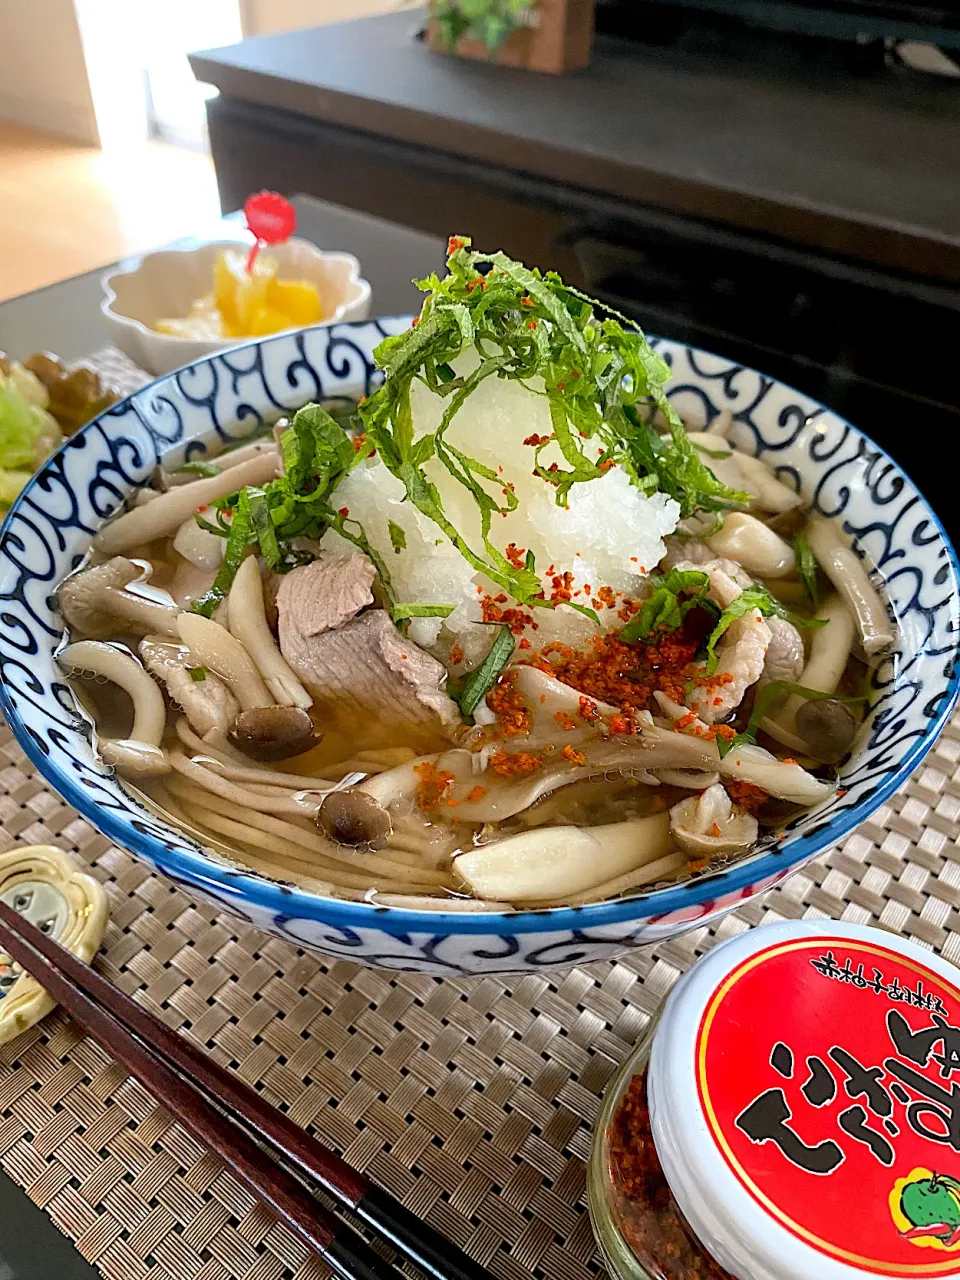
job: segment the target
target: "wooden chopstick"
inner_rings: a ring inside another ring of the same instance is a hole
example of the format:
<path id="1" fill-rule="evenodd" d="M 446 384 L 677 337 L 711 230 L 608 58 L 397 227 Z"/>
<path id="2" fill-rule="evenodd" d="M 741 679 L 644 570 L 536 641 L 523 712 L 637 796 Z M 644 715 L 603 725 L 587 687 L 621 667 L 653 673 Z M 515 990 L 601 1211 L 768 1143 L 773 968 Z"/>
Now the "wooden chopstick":
<path id="1" fill-rule="evenodd" d="M 150 1046 L 141 1041 L 76 983 L 74 965 L 87 977 L 92 971 L 0 900 L 0 941 L 7 952 L 45 988 L 48 994 L 80 1021 L 100 1044 L 153 1094 L 189 1132 L 220 1157 L 247 1190 L 268 1205 L 302 1243 L 320 1256 L 345 1280 L 398 1280 L 395 1272 L 350 1227 L 324 1208 L 295 1177 L 272 1161 L 244 1130 L 226 1122 L 221 1113 L 164 1062 Z M 62 963 L 67 955 L 73 965 Z"/>
<path id="2" fill-rule="evenodd" d="M 253 1133 L 281 1159 L 321 1185 L 336 1200 L 354 1212 L 434 1280 L 494 1280 L 489 1272 L 446 1238 L 289 1119 L 256 1092 L 97 973 L 0 901 L 0 940 L 14 935 L 47 970 L 59 971 L 71 992 L 79 992 L 167 1063 L 171 1064 L 186 1082 L 218 1110 Z M 47 978 L 11 948 L 11 954 L 100 1041 L 99 1033 L 67 999 L 55 993 Z M 109 1044 L 101 1042 L 154 1092 L 153 1086 Z M 333 1215 L 326 1215 L 339 1230 L 341 1224 Z M 322 1208 L 308 1196 L 315 1209 Z M 253 1144 L 262 1161 L 261 1149 Z"/>

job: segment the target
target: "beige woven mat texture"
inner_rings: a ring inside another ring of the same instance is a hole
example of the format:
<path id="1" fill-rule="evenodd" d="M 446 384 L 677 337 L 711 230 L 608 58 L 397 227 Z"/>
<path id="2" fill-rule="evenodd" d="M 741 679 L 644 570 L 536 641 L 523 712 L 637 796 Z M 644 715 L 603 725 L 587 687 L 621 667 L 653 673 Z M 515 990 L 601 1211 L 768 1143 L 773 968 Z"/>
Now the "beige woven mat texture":
<path id="1" fill-rule="evenodd" d="M 829 855 L 723 921 L 713 933 L 700 929 L 666 945 L 568 972 L 455 980 L 364 969 L 344 961 L 327 963 L 193 900 L 101 836 L 46 785 L 0 725 L 0 852 L 19 843 L 53 843 L 76 854 L 107 887 L 112 917 L 97 965 L 107 977 L 238 1074 L 505 1279 L 581 1280 L 601 1272 L 585 1208 L 584 1169 L 601 1092 L 664 995 L 695 958 L 715 942 L 769 919 L 826 916 L 880 924 L 960 961 L 960 712 L 905 788 Z M 109 1280 L 307 1280 L 325 1270 L 137 1085 L 67 1018 L 57 1013 L 0 1050 L 0 1164 Z"/>

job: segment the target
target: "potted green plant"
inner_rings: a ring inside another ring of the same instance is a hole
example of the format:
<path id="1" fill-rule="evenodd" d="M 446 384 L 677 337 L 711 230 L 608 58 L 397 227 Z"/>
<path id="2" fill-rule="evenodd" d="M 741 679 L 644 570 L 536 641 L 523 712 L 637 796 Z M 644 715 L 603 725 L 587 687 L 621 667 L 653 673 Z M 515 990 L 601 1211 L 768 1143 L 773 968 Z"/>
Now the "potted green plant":
<path id="1" fill-rule="evenodd" d="M 428 44 L 433 49 L 469 58 L 488 60 L 504 65 L 551 73 L 558 73 L 585 68 L 589 63 L 593 29 L 593 0 L 430 0 L 428 31 Z"/>

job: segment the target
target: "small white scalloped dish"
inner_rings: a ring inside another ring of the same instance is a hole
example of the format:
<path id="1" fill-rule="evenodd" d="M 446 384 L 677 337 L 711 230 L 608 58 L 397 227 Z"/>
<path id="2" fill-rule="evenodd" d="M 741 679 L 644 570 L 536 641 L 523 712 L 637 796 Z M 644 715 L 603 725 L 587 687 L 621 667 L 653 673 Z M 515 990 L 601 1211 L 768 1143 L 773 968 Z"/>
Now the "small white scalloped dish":
<path id="1" fill-rule="evenodd" d="M 194 301 L 212 290 L 214 262 L 222 251 L 246 248 L 242 241 L 222 240 L 185 250 L 169 249 L 146 253 L 131 267 L 121 266 L 106 272 L 102 278 L 104 293 L 101 309 L 115 344 L 142 369 L 155 375 L 164 374 L 223 349 L 250 342 L 250 337 L 211 339 L 188 339 L 157 332 L 153 327 L 159 319 L 186 317 Z M 363 320 L 370 314 L 371 286 L 361 275 L 359 260 L 347 253 L 321 250 L 305 239 L 295 237 L 263 250 L 279 263 L 278 278 L 306 280 L 316 285 L 324 308 L 323 323 Z"/>

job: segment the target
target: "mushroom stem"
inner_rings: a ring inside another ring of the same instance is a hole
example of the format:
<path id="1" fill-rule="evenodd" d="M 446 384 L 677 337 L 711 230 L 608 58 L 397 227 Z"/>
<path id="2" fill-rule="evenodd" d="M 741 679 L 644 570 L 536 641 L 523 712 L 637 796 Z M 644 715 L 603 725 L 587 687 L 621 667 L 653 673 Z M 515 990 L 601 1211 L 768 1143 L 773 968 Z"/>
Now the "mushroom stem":
<path id="1" fill-rule="evenodd" d="M 262 485 L 275 477 L 277 461 L 275 454 L 264 453 L 214 476 L 169 490 L 143 507 L 138 507 L 107 523 L 96 536 L 93 545 L 101 554 L 114 555 L 159 538 L 173 534 L 184 521 L 201 507 L 250 485 Z"/>
<path id="2" fill-rule="evenodd" d="M 706 540 L 708 547 L 719 557 L 730 559 L 738 563 L 746 570 L 763 578 L 783 577 L 794 569 L 794 553 L 788 543 L 754 516 L 740 512 L 730 512 L 726 516 L 720 530 Z"/>
<path id="3" fill-rule="evenodd" d="M 166 721 L 166 709 L 160 689 L 136 659 L 116 646 L 99 641 L 80 641 L 65 648 L 58 656 L 58 662 L 65 668 L 100 676 L 115 683 L 129 695 L 133 703 L 134 723 L 128 739 L 100 741 L 101 758 L 127 776 L 148 776 L 169 772 L 170 765 L 160 746 Z"/>
<path id="4" fill-rule="evenodd" d="M 309 708 L 313 701 L 281 654 L 266 619 L 261 574 L 256 557 L 251 555 L 242 561 L 228 595 L 228 623 L 230 632 L 243 646 L 256 665 L 277 705 Z"/>
<path id="5" fill-rule="evenodd" d="M 639 819 L 595 827 L 566 826 L 534 829 L 462 853 L 454 861 L 455 870 L 478 896 L 509 901 L 542 900 L 547 885 L 556 897 L 565 898 L 594 888 L 666 855 L 673 849 L 669 813 L 663 812 Z"/>
<path id="6" fill-rule="evenodd" d="M 167 605 L 158 600 L 152 600 L 133 591 L 108 586 L 103 592 L 101 599 L 103 609 L 112 614 L 119 620 L 133 624 L 140 631 L 155 632 L 172 637 L 178 636 L 176 619 L 181 611 L 173 602 Z"/>
<path id="7" fill-rule="evenodd" d="M 272 697 L 263 681 L 255 664 L 243 645 L 223 626 L 198 614 L 183 612 L 177 619 L 178 633 L 200 665 L 207 666 L 229 684 L 244 711 L 256 708 L 274 705 Z"/>
<path id="8" fill-rule="evenodd" d="M 890 652 L 896 643 L 895 633 L 882 600 L 870 580 L 863 564 L 851 548 L 844 543 L 834 522 L 816 516 L 808 522 L 807 535 L 811 550 L 838 592 L 850 608 L 856 622 L 864 652 L 869 657 L 881 656 Z"/>
<path id="9" fill-rule="evenodd" d="M 827 624 L 811 631 L 810 648 L 806 663 L 797 681 L 806 688 L 823 693 L 835 693 L 849 658 L 855 634 L 854 620 L 844 601 L 838 596 L 830 596 L 822 604 L 816 615 Z M 796 713 L 806 700 L 799 695 L 794 694 L 789 696 L 776 713 L 763 719 L 761 726 L 765 732 L 794 751 L 805 752 L 808 748 L 796 730 Z"/>

